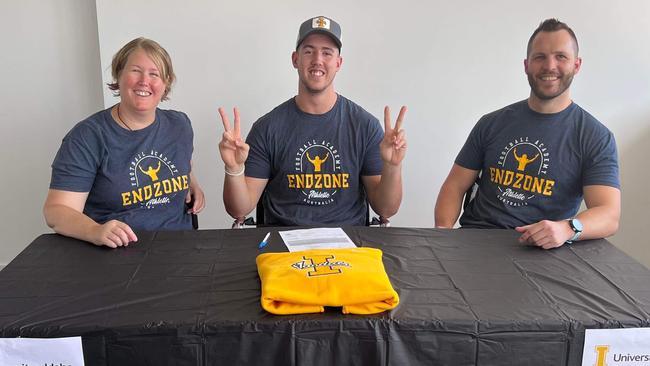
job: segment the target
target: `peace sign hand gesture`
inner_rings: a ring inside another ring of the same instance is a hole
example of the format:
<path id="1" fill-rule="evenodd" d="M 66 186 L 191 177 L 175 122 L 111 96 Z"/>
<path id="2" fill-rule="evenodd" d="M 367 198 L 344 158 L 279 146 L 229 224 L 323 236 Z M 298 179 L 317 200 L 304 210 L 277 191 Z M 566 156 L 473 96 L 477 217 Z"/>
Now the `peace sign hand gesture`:
<path id="1" fill-rule="evenodd" d="M 219 149 L 221 157 L 225 165 L 226 170 L 233 173 L 241 171 L 247 158 L 250 147 L 241 139 L 240 124 L 240 115 L 237 107 L 234 108 L 234 129 L 231 129 L 228 117 L 224 109 L 221 106 L 218 110 L 222 120 L 224 128 L 222 138 L 219 144 Z"/>
<path id="2" fill-rule="evenodd" d="M 385 105 L 384 114 L 384 118 L 385 130 L 384 137 L 380 145 L 380 151 L 381 157 L 384 162 L 395 166 L 401 164 L 402 161 L 406 153 L 406 144 L 405 131 L 401 129 L 401 126 L 407 109 L 406 105 L 401 107 L 394 129 L 391 125 L 390 108 Z"/>

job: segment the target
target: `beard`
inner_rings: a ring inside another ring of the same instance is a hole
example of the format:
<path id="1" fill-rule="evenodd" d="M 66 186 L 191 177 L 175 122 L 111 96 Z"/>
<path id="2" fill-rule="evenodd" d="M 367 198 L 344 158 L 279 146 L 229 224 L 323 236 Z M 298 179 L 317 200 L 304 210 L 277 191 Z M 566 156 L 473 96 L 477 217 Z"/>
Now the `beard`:
<path id="1" fill-rule="evenodd" d="M 555 98 L 565 92 L 570 86 L 572 82 L 573 78 L 575 74 L 573 73 L 561 74 L 559 76 L 559 83 L 558 88 L 553 90 L 547 91 L 539 84 L 543 83 L 537 79 L 533 74 L 527 73 L 528 82 L 534 95 L 541 100 L 549 100 Z"/>

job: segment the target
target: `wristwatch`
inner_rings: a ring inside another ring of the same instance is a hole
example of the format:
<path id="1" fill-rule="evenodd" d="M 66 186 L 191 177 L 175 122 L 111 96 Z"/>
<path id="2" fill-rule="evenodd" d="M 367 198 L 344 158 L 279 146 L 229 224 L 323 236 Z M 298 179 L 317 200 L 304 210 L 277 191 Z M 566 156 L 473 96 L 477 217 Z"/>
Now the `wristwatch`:
<path id="1" fill-rule="evenodd" d="M 574 235 L 568 240 L 565 242 L 569 244 L 577 240 L 580 236 L 583 230 L 583 226 L 581 222 L 577 218 L 573 218 L 573 219 L 568 220 L 569 225 L 574 232 Z"/>

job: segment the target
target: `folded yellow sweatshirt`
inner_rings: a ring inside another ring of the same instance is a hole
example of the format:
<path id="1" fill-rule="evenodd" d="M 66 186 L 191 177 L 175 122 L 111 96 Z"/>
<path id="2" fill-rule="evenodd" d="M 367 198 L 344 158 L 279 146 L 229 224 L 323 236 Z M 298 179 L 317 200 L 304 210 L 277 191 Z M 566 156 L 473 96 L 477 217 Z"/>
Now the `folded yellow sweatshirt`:
<path id="1" fill-rule="evenodd" d="M 259 255 L 256 260 L 258 271 L 262 283 L 261 304 L 266 311 L 276 314 L 294 314 L 324 312 L 324 306 L 342 307 L 345 314 L 372 314 L 395 308 L 399 302 L 399 296 L 392 287 L 383 265 L 381 250 L 373 248 L 348 248 L 344 249 L 322 249 L 288 253 L 267 253 Z"/>

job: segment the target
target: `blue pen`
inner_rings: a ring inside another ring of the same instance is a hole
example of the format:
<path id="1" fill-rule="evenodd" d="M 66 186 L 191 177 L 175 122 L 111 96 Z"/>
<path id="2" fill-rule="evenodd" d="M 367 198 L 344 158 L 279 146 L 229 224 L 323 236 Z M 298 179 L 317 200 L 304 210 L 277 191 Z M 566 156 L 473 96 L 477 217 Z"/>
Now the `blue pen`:
<path id="1" fill-rule="evenodd" d="M 268 244 L 268 239 L 270 235 L 270 232 L 268 232 L 262 241 L 259 243 L 258 248 L 259 249 L 261 250 L 262 249 Z"/>

